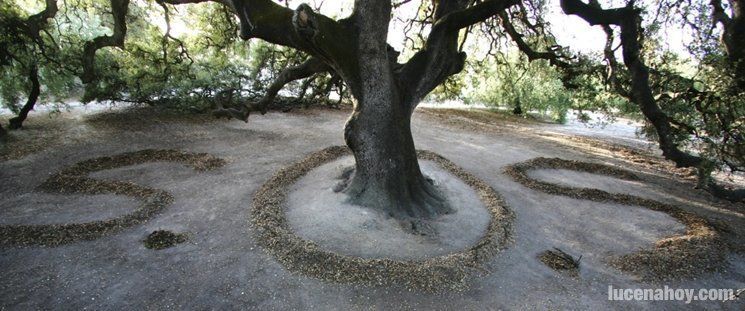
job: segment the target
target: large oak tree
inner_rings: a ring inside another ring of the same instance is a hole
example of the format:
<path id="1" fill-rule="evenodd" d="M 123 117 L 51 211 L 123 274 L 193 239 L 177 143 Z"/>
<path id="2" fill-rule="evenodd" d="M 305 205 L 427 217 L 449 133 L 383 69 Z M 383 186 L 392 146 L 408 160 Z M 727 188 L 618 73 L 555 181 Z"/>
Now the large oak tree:
<path id="1" fill-rule="evenodd" d="M 393 7 L 408 0 L 393 4 L 390 0 L 356 0 L 350 16 L 336 20 L 320 14 L 304 4 L 292 9 L 269 0 L 157 0 L 168 16 L 167 4 L 175 5 L 205 2 L 218 2 L 229 8 L 240 22 L 239 36 L 245 40 L 258 39 L 299 50 L 308 55 L 306 60 L 281 72 L 260 100 L 245 103 L 237 107 L 219 108 L 215 114 L 246 120 L 253 111 L 264 112 L 287 83 L 322 73 L 328 73 L 343 80 L 354 98 L 354 110 L 344 128 L 344 137 L 356 160 L 355 168 L 344 188 L 351 202 L 379 209 L 395 217 L 427 218 L 449 212 L 450 208 L 443 196 L 422 173 L 418 164 L 411 129 L 411 116 L 420 101 L 436 87 L 463 69 L 466 58 L 459 35 L 484 25 L 501 29 L 530 60 L 545 59 L 561 70 L 567 87 L 574 87 L 572 79 L 587 70 L 561 47 L 534 46 L 526 38 L 526 34 L 551 36 L 541 19 L 543 3 L 539 1 L 497 0 L 434 0 L 429 3 L 426 20 L 429 26 L 420 48 L 402 64 L 398 53 L 387 42 Z M 636 105 L 654 129 L 664 156 L 682 167 L 697 167 L 702 174 L 701 185 L 717 195 L 736 200 L 741 200 L 745 193 L 723 189 L 708 176 L 716 161 L 684 150 L 675 138 L 680 129 L 689 126 L 671 117 L 660 105 L 661 97 L 654 93 L 651 74 L 659 75 L 660 71 L 650 70 L 644 58 L 644 35 L 642 10 L 631 0 L 623 7 L 605 8 L 598 0 L 559 0 L 564 14 L 578 16 L 589 24 L 601 27 L 608 34 L 605 55 L 609 73 L 606 82 L 618 93 Z M 730 96 L 737 97 L 743 90 L 743 49 L 745 38 L 741 0 L 729 0 L 726 8 L 720 0 L 713 0 L 706 7 L 710 12 L 710 20 L 722 26 L 722 42 L 735 82 Z M 96 89 L 99 73 L 95 59 L 97 51 L 106 47 L 122 47 L 125 41 L 130 0 L 109 0 L 114 31 L 87 41 L 82 52 L 79 77 L 92 90 Z M 722 130 L 732 142 L 721 158 L 735 170 L 743 167 L 741 159 L 742 133 L 730 126 L 730 119 L 739 117 L 738 113 L 723 117 L 721 111 L 699 109 L 704 120 L 724 120 L 714 128 Z M 46 9 L 24 21 L 18 21 L 18 32 L 32 38 L 39 38 L 39 32 L 57 12 L 56 0 L 46 0 Z M 720 94 L 703 94 L 691 87 L 696 93 L 682 100 L 693 105 L 703 97 L 726 103 Z M 619 31 L 625 69 L 616 60 L 613 46 L 615 31 Z M 663 0 L 659 8 L 680 7 L 691 3 L 681 0 Z M 32 90 L 21 117 L 18 126 L 35 102 L 38 94 Z M 39 74 L 29 65 L 30 82 Z M 694 128 L 690 131 L 697 135 L 701 132 Z M 38 90 L 38 81 L 31 86 Z"/>
<path id="2" fill-rule="evenodd" d="M 449 212 L 450 208 L 442 193 L 421 173 L 411 132 L 411 115 L 422 99 L 448 77 L 462 71 L 466 55 L 459 51 L 458 38 L 460 30 L 496 15 L 517 2 L 513 0 L 491 0 L 475 4 L 468 0 L 436 1 L 433 26 L 423 48 L 405 63 L 398 63 L 398 53 L 386 43 L 392 8 L 391 1 L 379 1 L 362 0 L 355 1 L 352 15 L 339 20 L 333 20 L 315 12 L 307 5 L 300 5 L 295 11 L 266 0 L 236 0 L 231 2 L 241 22 L 240 34 L 243 39 L 258 38 L 273 43 L 292 47 L 306 52 L 310 57 L 303 65 L 288 70 L 281 78 L 286 80 L 306 77 L 314 72 L 330 70 L 342 77 L 355 99 L 354 110 L 344 128 L 344 137 L 356 160 L 355 169 L 343 191 L 348 194 L 350 202 L 378 209 L 396 218 L 427 218 Z M 245 107 L 245 112 L 264 109 L 265 101 Z"/>

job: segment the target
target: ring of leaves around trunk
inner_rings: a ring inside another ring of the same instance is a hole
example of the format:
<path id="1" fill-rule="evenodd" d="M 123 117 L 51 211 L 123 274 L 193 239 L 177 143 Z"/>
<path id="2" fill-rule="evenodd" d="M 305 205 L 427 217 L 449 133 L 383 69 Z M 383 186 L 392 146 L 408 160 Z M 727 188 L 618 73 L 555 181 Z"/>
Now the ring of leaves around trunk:
<path id="1" fill-rule="evenodd" d="M 563 169 L 608 176 L 623 180 L 636 181 L 641 180 L 634 173 L 608 165 L 555 158 L 545 158 L 541 157 L 508 166 L 504 172 L 525 187 L 553 195 L 566 196 L 575 199 L 615 203 L 625 205 L 638 206 L 667 214 L 686 226 L 686 233 L 672 236 L 657 241 L 653 249 L 644 249 L 628 254 L 610 256 L 607 260 L 610 265 L 649 281 L 677 279 L 694 276 L 706 271 L 717 271 L 726 262 L 725 253 L 725 244 L 716 228 L 705 218 L 672 205 L 627 194 L 607 192 L 599 189 L 574 187 L 541 181 L 528 176 L 528 171 L 539 169 Z"/>
<path id="2" fill-rule="evenodd" d="M 463 289 L 468 286 L 467 277 L 475 271 L 485 271 L 480 267 L 502 249 L 506 247 L 511 240 L 514 215 L 507 207 L 500 195 L 486 183 L 438 154 L 428 151 L 418 151 L 419 159 L 433 161 L 474 189 L 491 215 L 490 223 L 485 234 L 477 243 L 462 251 L 421 260 L 368 259 L 340 254 L 325 250 L 312 241 L 306 240 L 293 233 L 285 217 L 284 207 L 287 191 L 297 180 L 315 168 L 350 153 L 346 146 L 333 146 L 311 154 L 299 161 L 275 173 L 256 193 L 253 200 L 252 221 L 258 232 L 259 241 L 263 247 L 289 270 L 333 282 L 348 283 L 359 283 L 371 285 L 397 285 L 427 291 L 436 291 L 444 289 Z"/>
<path id="3" fill-rule="evenodd" d="M 0 246 L 20 246 L 27 245 L 56 246 L 82 240 L 91 240 L 117 232 L 145 221 L 164 209 L 175 199 L 166 191 L 122 181 L 99 180 L 87 177 L 92 172 L 158 161 L 182 163 L 198 171 L 210 170 L 223 166 L 226 161 L 204 153 L 187 153 L 176 150 L 158 150 L 148 149 L 86 160 L 76 163 L 51 176 L 39 186 L 38 190 L 58 194 L 109 194 L 129 196 L 143 202 L 133 212 L 111 219 L 81 223 L 30 225 L 0 225 Z"/>

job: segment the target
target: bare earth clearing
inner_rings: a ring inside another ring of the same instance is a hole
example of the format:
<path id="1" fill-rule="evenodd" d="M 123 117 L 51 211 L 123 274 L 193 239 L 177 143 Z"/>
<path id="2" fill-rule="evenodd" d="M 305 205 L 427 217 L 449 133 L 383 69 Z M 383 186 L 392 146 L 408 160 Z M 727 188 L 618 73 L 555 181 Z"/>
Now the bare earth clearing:
<path id="1" fill-rule="evenodd" d="M 314 108 L 290 113 L 271 112 L 264 116 L 251 117 L 248 124 L 238 121 L 216 121 L 206 116 L 180 116 L 150 109 L 136 109 L 87 115 L 64 113 L 56 118 L 33 116 L 0 152 L 0 226 L 103 221 L 131 213 L 140 206 L 135 197 L 109 194 L 51 193 L 38 189 L 51 176 L 80 161 L 147 149 L 173 149 L 191 153 L 205 153 L 228 161 L 224 166 L 201 170 L 174 162 L 151 162 L 95 171 L 87 177 L 111 181 L 125 181 L 169 192 L 174 201 L 149 219 L 96 239 L 55 246 L 3 246 L 0 250 L 0 309 L 163 309 L 355 309 L 521 309 L 702 309 L 743 310 L 745 300 L 733 302 L 608 302 L 608 285 L 618 288 L 745 288 L 745 206 L 713 199 L 688 181 L 690 172 L 659 164 L 659 158 L 605 142 L 550 133 L 539 124 L 527 123 L 480 111 L 419 110 L 414 117 L 412 127 L 417 148 L 438 153 L 496 189 L 514 214 L 511 242 L 467 280 L 468 288 L 433 292 L 395 286 L 375 286 L 331 282 L 289 271 L 258 244 L 256 227 L 250 222 L 252 196 L 275 172 L 323 148 L 343 144 L 342 129 L 349 111 Z M 558 158 L 605 164 L 632 171 L 641 178 L 635 181 L 563 169 L 536 169 L 527 174 L 534 179 L 571 187 L 592 188 L 659 201 L 707 219 L 721 237 L 721 261 L 714 271 L 700 271 L 699 267 L 685 267 L 687 273 L 653 281 L 612 267 L 608 259 L 655 247 L 656 241 L 684 233 L 687 226 L 668 214 L 637 206 L 577 199 L 534 190 L 519 183 L 504 171 L 507 166 L 539 157 Z M 302 196 L 328 188 L 305 178 L 290 197 L 293 222 L 309 218 L 330 199 L 320 195 L 303 202 Z M 540 261 L 539 254 L 555 247 L 582 258 L 577 275 L 553 270 Z M 339 244 L 333 230 L 300 225 L 305 235 L 340 251 L 375 259 L 363 249 L 348 249 L 357 243 Z M 185 242 L 160 250 L 146 248 L 142 241 L 156 229 L 186 234 Z M 305 176 L 333 176 L 341 163 Z M 332 210 L 333 215 L 318 221 L 327 224 L 337 222 L 343 210 Z M 449 244 L 456 248 L 479 238 L 470 237 Z M 394 253 L 392 245 L 383 243 L 375 246 Z M 304 202 L 317 208 L 303 211 Z M 436 254 L 458 249 L 431 250 Z"/>

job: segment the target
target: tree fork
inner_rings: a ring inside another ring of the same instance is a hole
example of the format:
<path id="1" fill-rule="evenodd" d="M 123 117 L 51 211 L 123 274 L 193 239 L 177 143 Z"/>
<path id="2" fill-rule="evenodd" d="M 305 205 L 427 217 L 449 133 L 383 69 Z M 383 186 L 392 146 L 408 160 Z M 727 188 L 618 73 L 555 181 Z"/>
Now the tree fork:
<path id="1" fill-rule="evenodd" d="M 357 60 L 359 67 L 356 83 L 347 83 L 356 99 L 354 110 L 345 127 L 344 137 L 355 158 L 355 170 L 343 190 L 348 196 L 348 202 L 377 210 L 396 219 L 409 221 L 436 217 L 451 212 L 448 203 L 438 189 L 425 178 L 420 169 L 411 132 L 410 122 L 412 102 L 406 100 L 401 88 L 395 77 L 396 62 L 386 41 L 387 35 L 387 27 L 379 27 L 381 21 L 388 21 L 390 17 L 391 3 L 384 1 L 360 1 L 355 2 L 355 21 L 358 29 Z"/>

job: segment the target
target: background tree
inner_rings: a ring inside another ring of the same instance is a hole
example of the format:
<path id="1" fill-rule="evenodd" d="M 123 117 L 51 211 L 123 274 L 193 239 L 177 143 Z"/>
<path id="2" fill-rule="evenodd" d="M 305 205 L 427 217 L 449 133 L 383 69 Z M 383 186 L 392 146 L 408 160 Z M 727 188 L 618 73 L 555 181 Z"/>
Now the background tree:
<path id="1" fill-rule="evenodd" d="M 63 108 L 71 101 L 146 104 L 192 112 L 205 112 L 220 106 L 230 106 L 246 100 L 263 96 L 281 68 L 301 64 L 305 56 L 296 50 L 260 42 L 248 46 L 236 36 L 238 25 L 230 7 L 215 2 L 179 8 L 156 2 L 127 3 L 107 0 L 74 0 L 59 2 L 36 3 L 32 0 L 18 0 L 0 3 L 0 25 L 4 31 L 0 37 L 0 55 L 3 61 L 0 65 L 0 104 L 17 115 L 11 121 L 10 129 L 18 129 L 32 109 L 39 104 Z M 333 76 L 318 74 L 304 84 L 294 83 L 285 91 L 287 96 L 305 97 L 304 105 L 312 101 L 325 102 L 336 92 L 343 92 L 332 104 L 336 105 L 348 94 Z M 298 101 L 281 99 L 277 108 L 288 109 L 297 105 Z M 185 21 L 199 32 L 178 32 L 175 26 L 184 26 Z M 5 133 L 5 128 L 0 126 L 0 134 Z"/>
<path id="2" fill-rule="evenodd" d="M 18 115 L 10 119 L 8 127 L 13 130 L 21 127 L 28 114 L 33 108 L 41 94 L 40 70 L 46 71 L 53 70 L 54 66 L 46 66 L 53 62 L 53 47 L 48 41 L 53 40 L 52 36 L 46 31 L 49 19 L 53 18 L 58 12 L 56 0 L 48 0 L 41 12 L 27 16 L 16 7 L 6 3 L 0 4 L 0 13 L 3 17 L 0 21 L 0 63 L 2 70 L 2 97 L 6 101 L 15 103 L 9 107 Z M 22 89 L 27 89 L 27 101 L 21 106 L 16 105 L 19 94 L 10 90 Z M 16 79 L 15 76 L 25 77 L 25 79 Z M 0 134 L 4 134 L 5 130 L 3 128 Z"/>

